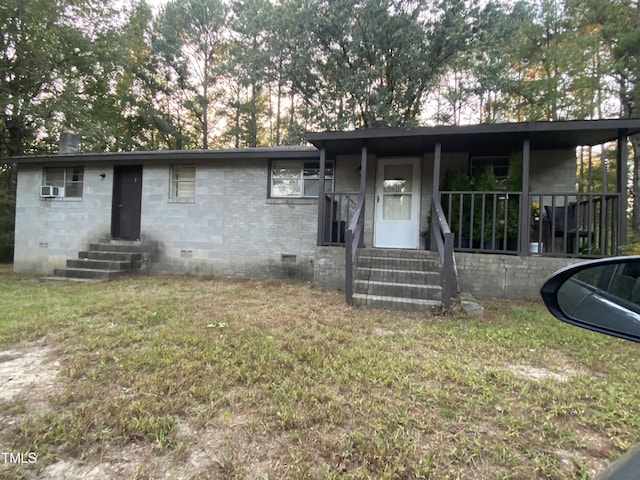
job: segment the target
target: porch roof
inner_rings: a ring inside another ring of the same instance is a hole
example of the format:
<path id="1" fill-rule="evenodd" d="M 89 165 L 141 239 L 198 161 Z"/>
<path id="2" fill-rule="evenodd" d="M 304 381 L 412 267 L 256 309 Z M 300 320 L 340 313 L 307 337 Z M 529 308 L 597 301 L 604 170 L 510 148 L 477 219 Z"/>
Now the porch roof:
<path id="1" fill-rule="evenodd" d="M 569 149 L 582 145 L 597 145 L 616 140 L 620 134 L 624 136 L 640 133 L 640 118 L 627 119 L 581 120 L 546 122 L 532 122 L 404 128 L 381 127 L 344 131 L 308 132 L 305 137 L 307 141 L 319 148 L 324 144 L 329 155 L 344 154 L 359 154 L 364 140 L 366 139 L 369 153 L 380 155 L 413 155 L 433 152 L 437 143 L 441 143 L 443 151 L 448 151 L 490 154 L 498 154 L 522 148 L 523 141 L 528 138 L 533 150 Z"/>

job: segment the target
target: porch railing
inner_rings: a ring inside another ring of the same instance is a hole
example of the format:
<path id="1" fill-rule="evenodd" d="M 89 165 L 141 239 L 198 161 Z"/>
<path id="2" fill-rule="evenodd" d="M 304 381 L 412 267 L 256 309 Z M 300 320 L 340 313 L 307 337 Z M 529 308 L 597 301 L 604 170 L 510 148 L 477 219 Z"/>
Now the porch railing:
<path id="1" fill-rule="evenodd" d="M 525 204 L 521 205 L 524 197 L 521 192 L 444 191 L 440 193 L 442 207 L 453 234 L 453 248 L 458 251 L 573 257 L 593 257 L 614 256 L 619 254 L 621 213 L 620 194 L 564 192 L 530 193 Z"/>
<path id="2" fill-rule="evenodd" d="M 548 256 L 566 256 L 599 257 L 619 255 L 620 239 L 620 194 L 561 192 L 555 193 L 537 193 L 529 195 L 531 211 L 531 243 L 536 245 L 535 253 Z"/>
<path id="3" fill-rule="evenodd" d="M 346 243 L 346 232 L 349 222 L 353 216 L 357 206 L 359 193 L 342 193 L 330 192 L 325 194 L 324 223 L 324 232 L 323 245 L 328 246 L 344 246 Z"/>
<path id="4" fill-rule="evenodd" d="M 455 249 L 461 251 L 483 251 L 493 253 L 517 253 L 519 243 L 519 225 L 521 192 L 471 191 L 441 191 L 440 195 L 441 203 L 454 236 L 453 243 Z"/>
<path id="5" fill-rule="evenodd" d="M 363 245 L 364 237 L 364 214 L 365 196 L 361 195 L 359 199 L 353 215 L 346 230 L 345 259 L 345 291 L 346 301 L 350 306 L 353 302 L 353 279 L 355 259 L 358 248 Z"/>
<path id="6" fill-rule="evenodd" d="M 434 198 L 432 202 L 432 224 L 431 226 L 434 238 L 440 258 L 442 267 L 441 281 L 442 291 L 442 304 L 444 308 L 449 308 L 451 304 L 451 300 L 453 292 L 458 290 L 457 275 L 453 246 L 453 235 L 447 222 L 442 206 L 437 198 Z"/>

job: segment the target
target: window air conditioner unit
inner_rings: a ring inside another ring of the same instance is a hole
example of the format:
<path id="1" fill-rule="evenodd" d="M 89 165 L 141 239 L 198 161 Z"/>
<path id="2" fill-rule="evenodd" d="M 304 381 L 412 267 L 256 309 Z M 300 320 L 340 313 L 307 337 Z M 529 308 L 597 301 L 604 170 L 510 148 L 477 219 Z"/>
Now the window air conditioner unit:
<path id="1" fill-rule="evenodd" d="M 64 189 L 63 187 L 51 186 L 41 186 L 40 196 L 43 197 L 47 198 L 58 197 L 64 197 Z"/>

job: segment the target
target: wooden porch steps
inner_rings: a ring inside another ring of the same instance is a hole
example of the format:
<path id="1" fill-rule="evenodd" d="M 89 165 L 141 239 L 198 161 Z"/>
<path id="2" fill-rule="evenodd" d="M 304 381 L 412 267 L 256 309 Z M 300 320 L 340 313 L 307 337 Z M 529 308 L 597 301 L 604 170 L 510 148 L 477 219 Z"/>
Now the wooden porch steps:
<path id="1" fill-rule="evenodd" d="M 65 268 L 54 268 L 53 276 L 44 278 L 48 280 L 90 281 L 109 280 L 124 275 L 137 273 L 146 268 L 151 251 L 150 247 L 135 241 L 111 240 L 103 240 L 98 243 L 90 244 L 88 251 L 80 251 L 77 259 L 68 259 Z"/>
<path id="2" fill-rule="evenodd" d="M 355 304 L 364 306 L 400 310 L 428 310 L 441 307 L 442 289 L 440 285 L 440 262 L 437 254 L 427 251 L 365 248 L 358 251 L 354 275 L 353 300 Z"/>

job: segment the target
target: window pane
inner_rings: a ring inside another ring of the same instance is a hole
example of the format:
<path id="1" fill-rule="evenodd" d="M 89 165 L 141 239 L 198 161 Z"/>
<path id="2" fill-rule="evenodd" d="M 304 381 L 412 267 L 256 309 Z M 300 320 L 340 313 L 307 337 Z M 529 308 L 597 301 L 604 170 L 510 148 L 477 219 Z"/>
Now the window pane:
<path id="1" fill-rule="evenodd" d="M 304 162 L 303 175 L 306 177 L 319 178 L 320 173 L 320 169 L 319 162 Z M 330 161 L 325 163 L 325 177 L 333 177 L 333 163 L 334 162 Z"/>
<path id="2" fill-rule="evenodd" d="M 301 190 L 301 180 L 302 166 L 301 162 L 295 161 L 279 161 L 272 164 L 271 177 L 271 196 L 276 197 L 299 197 L 302 195 Z"/>
<path id="3" fill-rule="evenodd" d="M 272 166 L 272 178 L 300 178 L 301 171 L 301 167 L 300 162 L 282 161 L 274 162 Z"/>
<path id="4" fill-rule="evenodd" d="M 319 194 L 319 186 L 320 182 L 319 179 L 309 179 L 305 178 L 304 183 L 304 197 L 317 197 Z"/>
<path id="5" fill-rule="evenodd" d="M 413 169 L 412 165 L 386 165 L 384 168 L 384 176 L 383 189 L 384 193 L 406 193 L 412 191 L 413 176 Z"/>
<path id="6" fill-rule="evenodd" d="M 55 186 L 64 188 L 64 197 L 82 198 L 83 187 L 84 167 L 79 166 L 77 167 L 48 167 L 43 169 L 43 185 Z"/>
<path id="7" fill-rule="evenodd" d="M 276 161 L 272 163 L 270 175 L 271 175 L 271 196 L 276 197 L 317 197 L 319 193 L 319 185 L 320 173 L 318 161 L 300 161 Z M 325 191 L 332 191 L 333 187 L 333 162 L 331 161 L 326 163 L 325 174 Z"/>
<path id="8" fill-rule="evenodd" d="M 326 176 L 325 179 L 325 192 L 333 192 L 333 177 L 330 177 Z"/>
<path id="9" fill-rule="evenodd" d="M 83 187 L 83 167 L 68 167 L 65 172 L 66 179 L 65 186 L 65 196 L 78 198 L 82 197 Z"/>
<path id="10" fill-rule="evenodd" d="M 82 183 L 76 183 L 68 182 L 65 186 L 65 197 L 75 197 L 77 198 L 82 197 Z"/>
<path id="11" fill-rule="evenodd" d="M 299 179 L 274 179 L 273 180 L 271 192 L 272 196 L 281 197 L 297 197 L 301 196 L 301 188 Z"/>
<path id="12" fill-rule="evenodd" d="M 195 181 L 181 181 L 176 183 L 176 197 L 187 198 L 195 198 Z"/>
<path id="13" fill-rule="evenodd" d="M 195 198 L 195 189 L 196 167 L 192 165 L 176 165 L 172 167 L 171 198 Z"/>
<path id="14" fill-rule="evenodd" d="M 195 181 L 195 166 L 178 166 L 175 170 L 175 179 L 180 181 L 181 180 L 186 180 Z"/>
<path id="15" fill-rule="evenodd" d="M 72 168 L 68 168 L 67 171 L 67 181 L 78 182 L 83 182 L 83 167 L 74 167 Z"/>
<path id="16" fill-rule="evenodd" d="M 320 174 L 319 168 L 307 168 L 306 165 L 303 171 L 303 176 L 306 178 L 319 178 Z"/>
<path id="17" fill-rule="evenodd" d="M 411 220 L 411 195 L 403 195 L 387 194 L 383 196 L 383 218 L 386 220 Z"/>
<path id="18" fill-rule="evenodd" d="M 44 168 L 44 179 L 43 184 L 53 186 L 64 187 L 65 183 L 64 179 L 65 175 L 65 168 Z"/>

